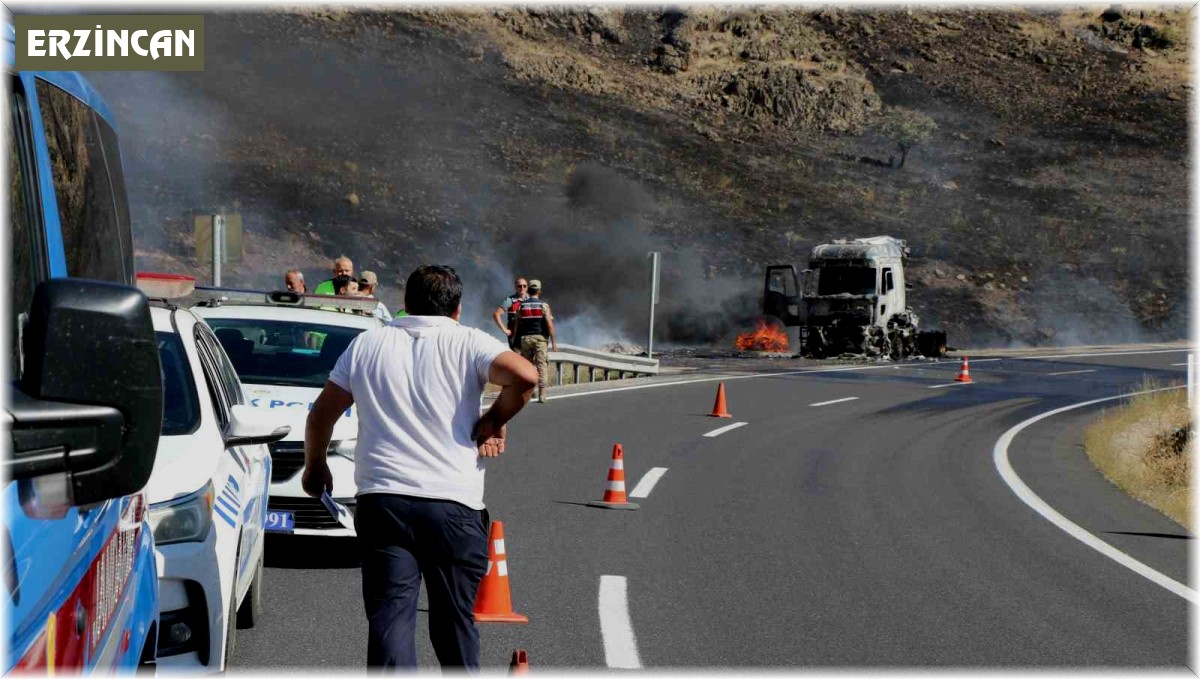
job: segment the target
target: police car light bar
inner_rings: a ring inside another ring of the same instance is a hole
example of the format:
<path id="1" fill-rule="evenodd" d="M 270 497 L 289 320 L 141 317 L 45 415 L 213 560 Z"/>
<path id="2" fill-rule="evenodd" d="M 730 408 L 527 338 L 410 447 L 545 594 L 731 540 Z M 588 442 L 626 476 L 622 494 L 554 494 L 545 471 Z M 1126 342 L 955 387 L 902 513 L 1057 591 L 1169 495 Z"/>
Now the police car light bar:
<path id="1" fill-rule="evenodd" d="M 195 277 L 152 272 L 136 272 L 136 285 L 148 298 L 171 299 L 190 296 L 195 288 Z"/>
<path id="2" fill-rule="evenodd" d="M 225 305 L 292 306 L 314 309 L 333 310 L 343 309 L 357 311 L 373 312 L 379 306 L 379 300 L 372 297 L 317 295 L 303 294 L 290 291 L 275 291 L 271 292 L 202 286 L 196 286 L 188 305 L 213 307 Z"/>

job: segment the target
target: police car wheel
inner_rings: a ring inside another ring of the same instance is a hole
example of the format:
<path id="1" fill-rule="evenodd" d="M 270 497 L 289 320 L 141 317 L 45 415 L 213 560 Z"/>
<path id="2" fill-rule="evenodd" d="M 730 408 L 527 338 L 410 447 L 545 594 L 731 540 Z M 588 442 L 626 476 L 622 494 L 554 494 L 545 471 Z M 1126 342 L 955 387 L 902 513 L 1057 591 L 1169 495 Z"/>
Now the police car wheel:
<path id="1" fill-rule="evenodd" d="M 250 587 L 237 612 L 236 626 L 240 629 L 253 628 L 262 615 L 263 559 L 260 555 Z"/>

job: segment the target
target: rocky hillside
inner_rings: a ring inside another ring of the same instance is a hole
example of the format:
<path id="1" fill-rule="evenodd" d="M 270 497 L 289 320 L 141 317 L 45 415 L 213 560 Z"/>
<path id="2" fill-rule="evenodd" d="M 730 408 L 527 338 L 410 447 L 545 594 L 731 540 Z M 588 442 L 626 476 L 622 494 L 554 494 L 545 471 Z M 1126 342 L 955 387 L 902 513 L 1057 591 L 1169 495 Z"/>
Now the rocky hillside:
<path id="1" fill-rule="evenodd" d="M 542 279 L 570 340 L 588 343 L 645 335 L 647 251 L 664 251 L 665 276 L 658 338 L 681 344 L 726 344 L 755 317 L 763 265 L 805 262 L 810 246 L 835 237 L 888 234 L 907 239 L 912 249 L 913 302 L 927 325 L 945 328 L 958 346 L 1048 344 L 1180 338 L 1187 331 L 1187 108 L 1191 90 L 1185 13 L 1098 7 L 999 10 L 895 11 L 507 7 L 492 11 L 313 11 L 211 15 L 206 22 L 206 71 L 196 74 L 103 73 L 93 77 L 122 122 L 141 268 L 208 272 L 192 253 L 192 215 L 222 209 L 244 215 L 247 257 L 225 274 L 235 284 L 268 285 L 293 265 L 318 278 L 338 253 L 380 273 L 387 301 L 394 302 L 406 272 L 423 260 L 452 262 L 468 278 L 468 319 L 481 325 L 516 272 Z M 900 115 L 927 125 L 902 155 L 894 123 Z"/>

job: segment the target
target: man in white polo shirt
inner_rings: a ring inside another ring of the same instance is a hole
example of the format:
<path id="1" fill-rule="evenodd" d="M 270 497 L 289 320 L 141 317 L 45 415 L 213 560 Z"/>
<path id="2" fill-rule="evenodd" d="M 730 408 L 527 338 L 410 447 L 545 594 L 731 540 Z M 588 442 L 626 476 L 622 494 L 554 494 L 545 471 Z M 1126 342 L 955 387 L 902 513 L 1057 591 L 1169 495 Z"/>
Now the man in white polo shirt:
<path id="1" fill-rule="evenodd" d="M 527 404 L 538 376 L 533 365 L 487 333 L 460 325 L 462 283 L 452 267 L 423 265 L 409 276 L 404 297 L 407 314 L 387 326 L 362 333 L 345 349 L 311 410 L 306 424 L 304 490 L 314 498 L 332 489 L 332 478 L 325 460 L 334 424 L 351 405 L 357 403 L 359 426 L 354 475 L 358 488 L 355 526 L 362 549 L 362 588 L 369 629 L 368 666 L 416 669 L 415 639 L 416 608 L 422 575 L 429 595 L 429 634 L 441 666 L 479 670 L 479 637 L 472 612 L 478 586 L 486 569 L 489 520 L 483 501 L 486 461 L 504 452 L 506 423 Z M 479 415 L 483 387 L 489 382 L 502 386 L 500 396 L 486 413 Z"/>

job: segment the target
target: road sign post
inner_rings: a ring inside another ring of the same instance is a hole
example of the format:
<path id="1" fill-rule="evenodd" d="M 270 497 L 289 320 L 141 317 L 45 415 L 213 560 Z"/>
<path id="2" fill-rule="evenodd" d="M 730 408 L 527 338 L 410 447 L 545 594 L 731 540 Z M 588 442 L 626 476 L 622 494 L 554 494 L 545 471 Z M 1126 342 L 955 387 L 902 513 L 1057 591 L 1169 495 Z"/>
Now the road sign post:
<path id="1" fill-rule="evenodd" d="M 231 263 L 236 264 L 241 262 L 244 249 L 244 240 L 241 215 L 236 213 L 230 214 L 217 214 L 195 215 L 194 222 L 195 254 L 197 261 L 209 257 L 213 267 L 213 286 L 220 286 L 223 266 Z"/>
<path id="2" fill-rule="evenodd" d="M 651 262 L 651 274 L 650 287 L 651 289 L 649 331 L 649 335 L 647 349 L 647 357 L 652 359 L 652 353 L 654 333 L 654 327 L 655 307 L 659 300 L 660 264 L 661 256 L 659 252 L 652 252 L 648 255 Z"/>
<path id="3" fill-rule="evenodd" d="M 225 220 L 223 215 L 214 215 L 212 221 L 212 282 L 214 287 L 219 287 L 221 284 L 222 249 L 224 225 Z"/>

